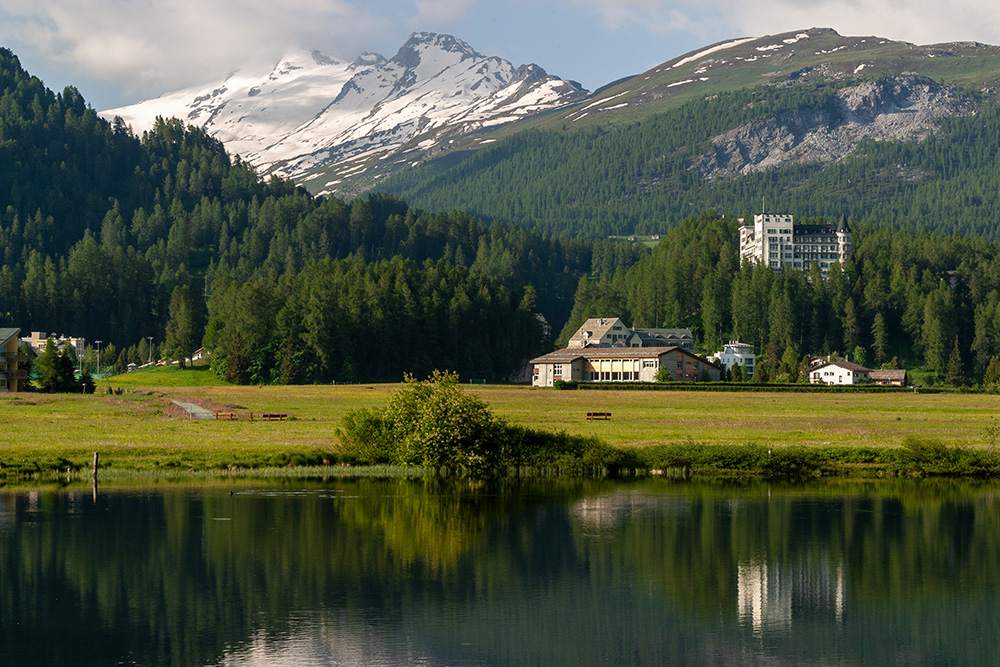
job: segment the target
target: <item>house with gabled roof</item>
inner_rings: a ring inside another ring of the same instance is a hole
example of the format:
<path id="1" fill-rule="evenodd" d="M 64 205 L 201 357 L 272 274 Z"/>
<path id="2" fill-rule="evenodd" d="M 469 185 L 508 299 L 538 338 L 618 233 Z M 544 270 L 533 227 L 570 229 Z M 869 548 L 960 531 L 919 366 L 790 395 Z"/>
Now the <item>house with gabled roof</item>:
<path id="1" fill-rule="evenodd" d="M 633 334 L 620 318 L 612 317 L 610 318 L 593 318 L 586 320 L 568 341 L 567 348 L 581 348 L 589 346 L 624 346 Z"/>
<path id="2" fill-rule="evenodd" d="M 654 382 L 661 368 L 667 369 L 672 380 L 686 382 L 699 381 L 707 377 L 710 381 L 720 381 L 724 372 L 722 367 L 694 353 L 679 347 L 603 347 L 590 346 L 558 350 L 531 360 L 533 366 L 532 385 L 536 387 L 552 387 L 556 381 L 622 382 Z"/>
<path id="3" fill-rule="evenodd" d="M 847 361 L 829 361 L 817 364 L 809 369 L 810 383 L 822 383 L 834 385 L 848 385 L 859 384 L 870 381 L 871 370 L 858 364 Z"/>
<path id="4" fill-rule="evenodd" d="M 872 382 L 877 385 L 900 386 L 905 386 L 909 383 L 906 369 L 874 369 L 870 371 L 869 376 Z"/>
<path id="5" fill-rule="evenodd" d="M 20 364 L 27 361 L 27 357 L 18 351 L 20 328 L 0 328 L 0 392 L 17 392 L 22 390 L 27 378 L 27 371 L 20 368 Z"/>

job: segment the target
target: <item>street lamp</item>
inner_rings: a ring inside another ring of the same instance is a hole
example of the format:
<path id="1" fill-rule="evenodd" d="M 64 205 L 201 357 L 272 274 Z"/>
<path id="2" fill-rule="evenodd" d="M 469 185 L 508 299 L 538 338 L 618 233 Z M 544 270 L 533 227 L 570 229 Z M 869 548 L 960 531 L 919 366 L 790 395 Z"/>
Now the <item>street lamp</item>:
<path id="1" fill-rule="evenodd" d="M 97 375 L 100 376 L 100 346 L 102 342 L 101 340 L 96 340 L 95 343 L 97 346 Z"/>
<path id="2" fill-rule="evenodd" d="M 152 336 L 148 336 L 147 338 L 148 342 L 148 351 L 149 355 L 148 360 L 148 364 L 151 364 L 152 341 L 153 337 Z"/>

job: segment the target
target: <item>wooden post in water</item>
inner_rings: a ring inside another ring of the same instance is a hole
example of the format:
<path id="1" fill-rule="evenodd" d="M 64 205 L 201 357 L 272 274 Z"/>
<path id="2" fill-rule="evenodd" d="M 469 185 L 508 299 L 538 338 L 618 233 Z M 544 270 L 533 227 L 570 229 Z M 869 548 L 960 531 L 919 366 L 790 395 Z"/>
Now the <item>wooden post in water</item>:
<path id="1" fill-rule="evenodd" d="M 98 480 L 99 458 L 99 452 L 94 452 L 93 463 L 92 486 L 92 498 L 94 503 L 96 504 L 98 496 Z"/>

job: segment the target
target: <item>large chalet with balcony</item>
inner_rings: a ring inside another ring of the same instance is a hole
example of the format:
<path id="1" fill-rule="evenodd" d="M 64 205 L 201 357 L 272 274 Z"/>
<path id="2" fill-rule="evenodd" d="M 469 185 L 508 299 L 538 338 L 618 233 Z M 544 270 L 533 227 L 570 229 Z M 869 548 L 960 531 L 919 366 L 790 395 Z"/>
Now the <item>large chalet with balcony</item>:
<path id="1" fill-rule="evenodd" d="M 662 369 L 667 369 L 666 376 L 673 381 L 688 382 L 705 380 L 720 381 L 725 369 L 693 352 L 693 337 L 688 329 L 630 329 L 618 318 L 595 318 L 586 321 L 568 342 L 567 348 L 555 351 L 532 360 L 533 369 L 532 384 L 537 387 L 550 387 L 557 381 L 618 382 L 654 382 Z"/>

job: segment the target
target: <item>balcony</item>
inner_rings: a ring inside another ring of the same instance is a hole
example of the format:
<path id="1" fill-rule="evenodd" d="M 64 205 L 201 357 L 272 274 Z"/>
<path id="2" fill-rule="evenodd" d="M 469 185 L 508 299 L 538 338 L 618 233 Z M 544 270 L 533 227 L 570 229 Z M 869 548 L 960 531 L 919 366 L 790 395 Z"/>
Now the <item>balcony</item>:
<path id="1" fill-rule="evenodd" d="M 28 379 L 28 374 L 27 370 L 18 369 L 16 370 L 7 370 L 5 373 L 6 378 L 9 380 L 18 380 L 16 379 L 24 380 Z"/>

